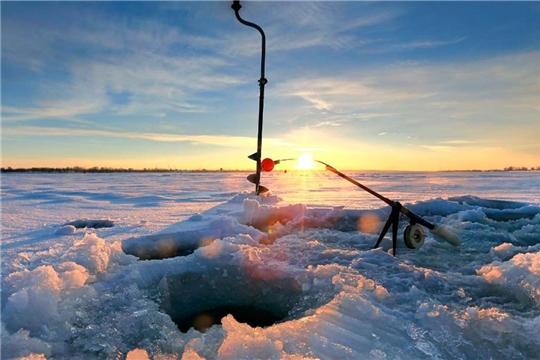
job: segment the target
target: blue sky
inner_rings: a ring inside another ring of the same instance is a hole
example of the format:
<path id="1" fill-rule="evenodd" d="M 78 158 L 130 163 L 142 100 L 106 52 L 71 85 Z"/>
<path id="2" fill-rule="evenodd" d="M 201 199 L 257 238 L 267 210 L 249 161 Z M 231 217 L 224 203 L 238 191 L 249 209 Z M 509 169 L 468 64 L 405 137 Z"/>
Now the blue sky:
<path id="1" fill-rule="evenodd" d="M 540 2 L 242 2 L 241 16 L 262 26 L 267 36 L 266 94 L 263 157 L 290 158 L 306 152 L 341 169 L 423 170 L 500 168 L 508 166 L 540 166 Z M 238 23 L 227 1 L 211 2 L 1 2 L 2 167 L 59 166 L 167 167 L 181 169 L 251 169 L 255 164 L 246 156 L 256 151 L 260 35 L 254 30 Z"/>

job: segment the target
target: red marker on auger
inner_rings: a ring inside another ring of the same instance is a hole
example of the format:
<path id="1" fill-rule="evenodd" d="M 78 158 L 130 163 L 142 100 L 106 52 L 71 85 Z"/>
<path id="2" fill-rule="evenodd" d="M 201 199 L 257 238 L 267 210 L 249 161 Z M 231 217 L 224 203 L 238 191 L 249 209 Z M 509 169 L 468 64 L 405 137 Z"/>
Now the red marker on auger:
<path id="1" fill-rule="evenodd" d="M 273 169 L 275 164 L 273 160 L 269 158 L 266 158 L 262 160 L 261 165 L 263 171 L 267 172 L 271 172 Z"/>

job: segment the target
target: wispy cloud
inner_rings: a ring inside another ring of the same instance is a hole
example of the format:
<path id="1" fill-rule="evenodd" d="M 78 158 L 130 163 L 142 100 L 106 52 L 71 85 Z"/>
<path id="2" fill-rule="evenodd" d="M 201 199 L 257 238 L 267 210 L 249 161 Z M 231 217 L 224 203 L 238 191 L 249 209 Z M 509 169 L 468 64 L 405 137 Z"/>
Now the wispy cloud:
<path id="1" fill-rule="evenodd" d="M 24 126 L 20 127 L 3 127 L 3 135 L 28 136 L 93 136 L 123 138 L 146 140 L 161 142 L 188 142 L 195 145 L 209 145 L 227 147 L 241 147 L 252 148 L 254 144 L 253 137 L 232 136 L 220 135 L 189 135 L 156 133 L 144 133 L 130 132 L 112 131 L 92 129 L 78 129 L 70 128 L 48 127 Z M 284 140 L 276 138 L 268 138 L 264 141 L 270 146 L 276 144 L 282 144 Z M 294 146 L 294 144 L 289 144 L 289 146 Z"/>
<path id="2" fill-rule="evenodd" d="M 34 120 L 41 120 L 55 118 L 59 118 L 78 123 L 88 123 L 80 119 L 76 119 L 75 116 L 95 113 L 101 111 L 103 107 L 103 104 L 98 102 L 85 102 L 81 103 L 63 102 L 59 102 L 53 106 L 49 106 L 45 105 L 39 108 L 19 108 L 2 106 L 2 122 L 16 122 Z"/>
<path id="3" fill-rule="evenodd" d="M 339 31 L 346 31 L 359 28 L 360 27 L 368 27 L 388 23 L 400 16 L 403 15 L 403 11 L 396 8 L 392 9 L 384 9 L 377 12 L 362 16 L 347 22 L 341 22 L 338 26 Z"/>
<path id="4" fill-rule="evenodd" d="M 505 146 L 521 152 L 540 153 L 539 133 L 540 53 L 536 51 L 516 53 L 515 46 L 483 53 L 471 51 L 479 37 L 475 26 L 458 26 L 448 21 L 441 30 L 430 18 L 428 33 L 419 24 L 427 13 L 421 6 L 409 6 L 397 3 L 333 2 L 258 2 L 242 8 L 242 16 L 263 26 L 268 40 L 267 74 L 269 80 L 264 134 L 278 134 L 264 142 L 279 147 L 309 147 L 335 139 L 335 150 L 344 143 L 415 147 L 423 151 L 437 152 L 473 148 L 479 144 Z M 219 2 L 179 3 L 140 3 L 152 11 L 134 14 L 91 3 L 51 3 L 46 5 L 6 3 L 11 16 L 2 15 L 3 136 L 94 136 L 252 148 L 253 139 L 240 136 L 211 135 L 223 130 L 230 134 L 245 134 L 248 112 L 256 112 L 257 87 L 255 79 L 259 70 L 260 38 L 256 31 L 242 26 L 234 18 L 229 5 Z M 447 58 L 436 54 L 455 50 L 457 56 Z M 19 6 L 30 11 L 17 11 Z"/>
<path id="5" fill-rule="evenodd" d="M 21 108 L 18 114 L 4 114 L 4 120 L 11 122 L 53 118 L 72 119 L 91 114 L 102 114 L 122 116 L 163 116 L 167 113 L 202 113 L 215 111 L 209 100 L 208 93 L 242 85 L 249 81 L 233 64 L 243 57 L 260 53 L 260 40 L 256 33 L 249 32 L 240 25 L 231 29 L 235 39 L 219 33 L 215 36 L 188 33 L 185 29 L 148 18 L 122 18 L 90 7 L 65 23 L 66 30 L 52 21 L 39 32 L 27 32 L 32 26 L 19 19 L 11 18 L 4 19 L 3 60 L 21 65 L 44 74 L 61 64 L 69 76 L 55 81 L 46 80 L 37 82 L 38 96 L 33 107 Z M 352 19 L 347 7 L 338 4 L 310 3 L 267 4 L 266 17 L 262 20 L 268 22 L 269 50 L 284 51 L 321 46 L 339 49 L 349 45 L 362 46 L 373 41 L 369 39 L 356 39 L 349 30 L 385 23 L 400 14 L 395 11 L 366 8 L 366 15 Z M 330 99 L 322 99 L 316 92 L 306 91 L 296 93 L 321 110 L 334 108 L 336 104 Z M 131 93 L 129 101 L 124 104 L 113 104 L 108 94 L 109 90 Z M 72 49 L 87 49 L 80 53 Z M 289 36 L 293 27 L 295 36 Z M 89 52 L 96 56 L 86 56 Z"/>
<path id="6" fill-rule="evenodd" d="M 281 2 L 278 7 L 274 2 L 269 2 L 262 5 L 265 17 L 254 19 L 247 12 L 243 14 L 248 19 L 259 22 L 265 30 L 268 40 L 268 50 L 274 52 L 287 51 L 320 47 L 338 50 L 358 48 L 380 41 L 367 32 L 375 26 L 386 25 L 403 14 L 403 10 L 396 6 L 382 8 L 369 6 L 361 3 L 319 2 Z M 244 31 L 236 35 L 239 40 L 229 43 L 229 52 L 236 55 L 240 54 L 252 56 L 260 54 L 260 39 L 252 33 Z M 358 16 L 357 8 L 362 10 L 362 15 Z"/>
<path id="7" fill-rule="evenodd" d="M 423 48 L 431 48 L 450 45 L 457 44 L 467 39 L 467 37 L 460 37 L 460 38 L 448 40 L 419 40 L 403 43 L 393 44 L 380 47 L 374 51 L 384 52 L 406 50 L 411 50 Z"/>
<path id="8" fill-rule="evenodd" d="M 2 57 L 5 63 L 41 73 L 41 80 L 36 82 L 37 98 L 33 107 L 25 109 L 21 108 L 19 114 L 4 114 L 4 121 L 23 121 L 41 118 L 66 118 L 99 113 L 116 114 L 120 116 L 160 114 L 167 112 L 179 113 L 208 112 L 214 111 L 209 103 L 201 104 L 209 92 L 219 91 L 226 87 L 236 86 L 243 82 L 243 76 L 224 71 L 231 63 L 220 54 L 219 48 L 226 48 L 226 43 L 221 39 L 189 34 L 185 30 L 153 20 L 119 18 L 92 8 L 77 14 L 76 19 L 66 20 L 63 29 L 52 22 L 39 31 L 27 31 L 33 27 L 27 18 L 3 18 Z M 120 105 L 111 103 L 108 93 L 111 89 L 115 91 L 129 92 L 131 96 L 128 103 Z M 58 73 L 60 65 L 67 76 L 51 78 L 47 77 L 47 72 Z"/>
<path id="9" fill-rule="evenodd" d="M 278 87 L 277 91 L 283 98 L 300 99 L 311 107 L 311 112 L 297 118 L 298 123 L 305 121 L 313 126 L 323 126 L 340 125 L 341 134 L 357 134 L 365 139 L 383 133 L 394 133 L 399 127 L 402 139 L 414 139 L 415 145 L 429 139 L 430 150 L 449 151 L 450 147 L 473 145 L 486 142 L 530 152 L 539 150 L 540 123 L 538 119 L 538 95 L 540 91 L 540 52 L 529 52 L 456 63 L 423 64 L 371 67 L 368 72 L 346 69 L 344 73 L 331 76 L 314 73 L 301 78 L 293 78 Z M 359 124 L 367 119 L 372 120 L 368 128 Z M 515 124 L 509 132 L 510 123 Z"/>
<path id="10" fill-rule="evenodd" d="M 307 148 L 297 148 L 293 149 L 296 151 L 303 152 L 313 152 L 326 151 L 326 149 L 322 147 L 309 147 Z"/>
<path id="11" fill-rule="evenodd" d="M 449 152 L 455 149 L 451 146 L 435 145 L 422 145 L 421 147 L 431 151 L 442 152 Z"/>
<path id="12" fill-rule="evenodd" d="M 450 141 L 445 141 L 441 142 L 441 144 L 456 145 L 467 145 L 479 143 L 477 141 L 467 140 L 448 140 Z"/>
<path id="13" fill-rule="evenodd" d="M 396 115 L 389 113 L 378 113 L 369 111 L 367 112 L 344 112 L 337 111 L 325 114 L 324 119 L 326 120 L 317 123 L 314 127 L 335 126 L 342 126 L 350 122 L 369 121 L 376 119 L 383 118 Z"/>
<path id="14" fill-rule="evenodd" d="M 434 91 L 426 91 L 417 87 L 416 89 L 389 88 L 382 86 L 373 77 L 366 78 L 358 74 L 351 74 L 343 77 L 339 76 L 332 77 L 315 75 L 309 79 L 295 79 L 279 86 L 277 92 L 282 96 L 294 96 L 299 97 L 310 103 L 318 110 L 329 110 L 336 109 L 349 110 L 353 109 L 360 110 L 367 107 L 377 107 L 384 103 L 407 100 L 420 99 L 430 97 L 436 94 Z"/>

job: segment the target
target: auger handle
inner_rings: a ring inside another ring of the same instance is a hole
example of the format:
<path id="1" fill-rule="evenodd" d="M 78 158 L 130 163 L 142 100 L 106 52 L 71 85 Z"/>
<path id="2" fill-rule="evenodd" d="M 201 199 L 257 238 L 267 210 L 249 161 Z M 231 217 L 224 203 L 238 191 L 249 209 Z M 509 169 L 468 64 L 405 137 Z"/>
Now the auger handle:
<path id="1" fill-rule="evenodd" d="M 260 186 L 261 169 L 262 145 L 263 116 L 264 106 L 264 94 L 265 86 L 268 81 L 265 77 L 265 66 L 266 44 L 266 37 L 264 32 L 261 27 L 256 24 L 247 21 L 241 18 L 239 12 L 242 7 L 239 1 L 233 1 L 231 8 L 234 10 L 237 20 L 244 25 L 254 28 L 260 33 L 262 39 L 261 48 L 261 73 L 259 81 L 258 79 L 260 91 L 259 102 L 258 123 L 257 146 L 257 150 L 255 158 L 256 162 L 256 173 L 255 192 L 258 196 L 265 188 Z"/>

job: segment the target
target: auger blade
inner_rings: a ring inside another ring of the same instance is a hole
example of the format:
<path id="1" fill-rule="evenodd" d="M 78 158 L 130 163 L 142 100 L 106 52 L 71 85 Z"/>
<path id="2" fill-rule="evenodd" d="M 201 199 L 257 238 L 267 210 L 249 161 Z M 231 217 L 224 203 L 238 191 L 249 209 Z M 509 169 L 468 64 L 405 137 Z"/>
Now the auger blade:
<path id="1" fill-rule="evenodd" d="M 253 173 L 255 174 L 251 174 L 247 176 L 247 180 L 252 183 L 255 184 L 256 184 L 257 180 L 257 174 Z"/>

